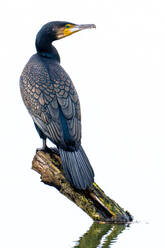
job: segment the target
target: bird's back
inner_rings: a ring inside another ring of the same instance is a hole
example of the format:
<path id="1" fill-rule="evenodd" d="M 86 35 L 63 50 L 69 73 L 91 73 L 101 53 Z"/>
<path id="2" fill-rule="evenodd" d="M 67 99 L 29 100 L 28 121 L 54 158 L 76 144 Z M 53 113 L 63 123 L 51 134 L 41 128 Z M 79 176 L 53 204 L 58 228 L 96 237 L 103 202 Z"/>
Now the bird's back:
<path id="1" fill-rule="evenodd" d="M 23 100 L 35 123 L 48 138 L 54 143 L 58 146 L 67 149 L 77 149 L 80 143 L 81 139 L 81 121 L 80 106 L 78 96 L 76 91 L 70 78 L 61 66 L 56 60 L 52 58 L 48 58 L 35 54 L 30 59 L 23 71 L 21 76 L 20 83 L 21 92 Z"/>

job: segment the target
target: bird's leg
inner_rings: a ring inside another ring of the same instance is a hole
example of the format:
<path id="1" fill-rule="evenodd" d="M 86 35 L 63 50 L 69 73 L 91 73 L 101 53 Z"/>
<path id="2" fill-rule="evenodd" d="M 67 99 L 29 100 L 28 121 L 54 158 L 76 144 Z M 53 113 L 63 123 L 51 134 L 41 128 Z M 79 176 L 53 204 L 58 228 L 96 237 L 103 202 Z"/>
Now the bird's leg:
<path id="1" fill-rule="evenodd" d="M 59 154 L 59 152 L 57 148 L 53 147 L 54 148 L 49 148 L 46 144 L 46 138 L 43 138 L 43 146 L 41 150 L 52 153 L 52 152 L 57 154 L 58 156 Z"/>
<path id="2" fill-rule="evenodd" d="M 52 152 L 52 148 L 49 148 L 46 143 L 46 137 L 42 137 L 43 145 L 41 149 L 43 151 L 48 152 Z"/>
<path id="3" fill-rule="evenodd" d="M 46 137 L 42 137 L 43 144 L 42 148 L 37 148 L 37 151 L 48 151 L 49 149 L 46 144 Z"/>
<path id="4" fill-rule="evenodd" d="M 42 148 L 36 150 L 39 151 L 44 151 L 50 153 L 57 153 L 55 154 L 59 155 L 59 152 L 57 148 L 53 147 L 54 148 L 49 148 L 46 143 L 46 137 L 42 137 L 43 144 Z"/>
<path id="5" fill-rule="evenodd" d="M 46 138 L 44 138 L 46 137 L 42 138 L 43 143 L 42 150 L 47 150 L 48 146 L 47 148 L 46 142 Z"/>

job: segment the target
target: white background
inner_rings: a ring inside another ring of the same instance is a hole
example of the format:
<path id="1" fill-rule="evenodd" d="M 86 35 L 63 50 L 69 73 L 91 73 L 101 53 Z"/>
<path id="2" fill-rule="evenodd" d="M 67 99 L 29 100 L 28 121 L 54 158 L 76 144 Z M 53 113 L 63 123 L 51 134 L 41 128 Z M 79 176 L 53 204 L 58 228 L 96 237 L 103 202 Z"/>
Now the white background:
<path id="1" fill-rule="evenodd" d="M 21 99 L 19 89 L 19 77 L 30 56 L 36 52 L 34 44 L 36 34 L 42 25 L 49 21 L 58 20 L 65 20 L 79 24 L 92 23 L 96 24 L 97 29 L 84 31 L 54 43 L 61 56 L 61 63 L 72 79 L 78 92 L 81 101 L 83 134 L 82 143 L 95 171 L 97 183 L 103 188 L 106 193 L 131 212 L 140 223 L 150 223 L 148 225 L 133 227 L 127 232 L 123 234 L 114 247 L 137 247 L 141 246 L 162 247 L 164 218 L 164 210 L 165 140 L 165 6 L 164 0 L 122 0 L 108 1 L 85 0 L 23 1 L 6 1 L 0 5 L 0 67 L 1 71 L 0 100 L 0 204 L 0 246 L 4 248 L 15 247 L 58 247 L 63 248 L 72 247 L 74 241 L 79 239 L 92 223 L 88 216 L 61 195 L 54 189 L 41 183 L 38 174 L 31 170 L 31 163 L 36 148 L 41 146 L 41 142 Z"/>

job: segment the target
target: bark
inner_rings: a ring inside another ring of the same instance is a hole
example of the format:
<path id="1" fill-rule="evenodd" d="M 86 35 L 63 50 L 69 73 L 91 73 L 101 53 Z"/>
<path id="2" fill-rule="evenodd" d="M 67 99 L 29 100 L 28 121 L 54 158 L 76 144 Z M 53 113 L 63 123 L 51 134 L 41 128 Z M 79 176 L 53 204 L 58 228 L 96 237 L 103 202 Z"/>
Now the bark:
<path id="1" fill-rule="evenodd" d="M 59 155 L 55 150 L 51 149 L 51 150 L 47 152 L 43 151 L 37 151 L 32 163 L 32 169 L 38 172 L 41 176 L 42 182 L 46 184 L 54 187 L 62 194 L 72 201 L 92 218 L 94 221 L 114 223 L 124 223 L 131 222 L 133 218 L 130 214 L 118 205 L 115 201 L 108 197 L 100 187 L 94 182 L 92 188 L 85 190 L 78 190 L 72 187 L 65 177 L 64 172 L 62 166 L 61 159 Z"/>

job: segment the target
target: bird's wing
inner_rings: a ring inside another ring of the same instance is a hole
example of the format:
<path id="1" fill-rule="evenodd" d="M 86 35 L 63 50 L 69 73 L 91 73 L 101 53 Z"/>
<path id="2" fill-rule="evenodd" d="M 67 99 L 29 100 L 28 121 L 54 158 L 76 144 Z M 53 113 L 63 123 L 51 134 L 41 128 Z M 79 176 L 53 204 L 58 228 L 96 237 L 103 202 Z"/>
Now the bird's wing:
<path id="1" fill-rule="evenodd" d="M 60 112 L 61 112 L 65 122 L 67 123 L 68 130 L 71 141 L 72 142 L 80 143 L 81 137 L 81 127 L 80 106 L 77 93 L 69 77 L 62 68 L 59 64 L 53 63 L 47 63 L 47 66 L 45 68 L 45 61 L 40 60 L 38 55 L 34 55 L 30 60 L 26 66 L 21 76 L 20 85 L 22 95 L 24 102 L 30 113 L 34 121 L 37 125 L 48 138 L 58 145 L 66 146 L 63 127 L 62 125 L 61 116 Z"/>
<path id="2" fill-rule="evenodd" d="M 80 143 L 81 137 L 81 115 L 79 99 L 75 88 L 69 76 L 59 64 L 54 65 L 52 62 L 48 67 L 50 79 L 54 86 L 56 93 L 57 100 L 68 127 L 68 129 L 71 140 Z"/>

